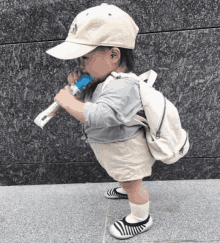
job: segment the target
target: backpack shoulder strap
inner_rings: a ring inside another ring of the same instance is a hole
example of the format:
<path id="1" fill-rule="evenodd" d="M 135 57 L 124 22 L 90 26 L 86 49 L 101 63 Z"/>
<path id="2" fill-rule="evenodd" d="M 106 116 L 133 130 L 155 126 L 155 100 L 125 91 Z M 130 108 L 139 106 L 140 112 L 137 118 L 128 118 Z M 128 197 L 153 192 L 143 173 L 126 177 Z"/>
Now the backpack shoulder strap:
<path id="1" fill-rule="evenodd" d="M 149 71 L 142 74 L 138 76 L 136 74 L 132 73 L 121 73 L 111 72 L 111 73 L 104 82 L 102 89 L 103 90 L 106 86 L 112 79 L 117 78 L 117 79 L 123 77 L 135 77 L 142 81 L 149 80 L 146 83 L 147 85 L 152 87 L 157 77 L 157 73 L 155 71 L 151 70 L 149 70 Z"/>
<path id="2" fill-rule="evenodd" d="M 144 84 L 148 84 L 146 85 L 152 87 L 157 77 L 157 73 L 152 70 L 149 70 L 149 71 L 142 74 L 137 77 L 142 81 L 139 82 L 143 82 L 146 80 L 148 81 Z M 148 127 L 147 120 L 148 119 L 146 119 L 142 117 L 141 116 L 141 120 L 140 121 L 140 116 L 136 115 L 132 120 L 132 125 L 135 124 L 144 125 L 142 126 Z"/>
<path id="3" fill-rule="evenodd" d="M 148 70 L 150 71 L 144 73 L 139 76 L 138 77 L 143 81 L 148 80 L 147 83 L 148 85 L 152 87 L 157 77 L 157 73 L 152 70 Z"/>

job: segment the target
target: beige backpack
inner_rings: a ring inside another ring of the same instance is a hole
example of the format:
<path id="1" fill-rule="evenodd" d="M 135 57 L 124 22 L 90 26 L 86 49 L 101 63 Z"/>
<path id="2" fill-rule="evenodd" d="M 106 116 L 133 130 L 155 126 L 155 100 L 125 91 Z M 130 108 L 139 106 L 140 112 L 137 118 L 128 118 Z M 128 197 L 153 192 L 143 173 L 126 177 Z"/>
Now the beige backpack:
<path id="1" fill-rule="evenodd" d="M 152 86 L 156 80 L 157 74 L 152 70 L 142 74 L 143 75 L 138 76 L 133 73 L 120 73 L 112 72 L 110 76 L 104 81 L 103 89 L 110 82 L 112 78 L 133 77 L 140 80 L 140 93 L 142 102 L 144 109 L 145 114 L 147 119 L 137 115 L 133 117 L 132 121 L 126 124 L 127 126 L 131 126 L 139 124 L 145 127 L 146 133 L 146 139 L 151 153 L 155 160 L 159 160 L 167 164 L 171 164 L 177 162 L 181 158 L 186 155 L 188 151 L 190 146 L 187 132 L 183 129 L 182 129 L 179 115 L 177 109 L 168 99 L 164 97 L 162 93 L 156 90 Z M 144 82 L 145 79 L 148 82 Z"/>

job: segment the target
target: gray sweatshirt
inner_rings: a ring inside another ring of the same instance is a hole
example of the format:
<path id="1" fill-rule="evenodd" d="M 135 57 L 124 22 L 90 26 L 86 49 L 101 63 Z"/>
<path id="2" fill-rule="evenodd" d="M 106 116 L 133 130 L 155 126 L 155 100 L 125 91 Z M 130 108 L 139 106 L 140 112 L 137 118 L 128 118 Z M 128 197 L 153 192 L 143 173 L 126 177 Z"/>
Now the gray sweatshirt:
<path id="1" fill-rule="evenodd" d="M 92 95 L 86 94 L 85 100 L 84 113 L 85 124 L 83 124 L 85 134 L 87 135 L 87 139 L 89 143 L 109 143 L 129 140 L 137 135 L 142 132 L 143 127 L 139 125 L 131 126 L 127 126 L 124 124 L 131 121 L 138 111 L 143 110 L 143 106 L 141 101 L 139 89 L 139 80 L 132 77 L 126 77 L 118 79 L 113 78 L 102 91 L 102 89 L 104 82 L 98 84 L 95 90 Z"/>

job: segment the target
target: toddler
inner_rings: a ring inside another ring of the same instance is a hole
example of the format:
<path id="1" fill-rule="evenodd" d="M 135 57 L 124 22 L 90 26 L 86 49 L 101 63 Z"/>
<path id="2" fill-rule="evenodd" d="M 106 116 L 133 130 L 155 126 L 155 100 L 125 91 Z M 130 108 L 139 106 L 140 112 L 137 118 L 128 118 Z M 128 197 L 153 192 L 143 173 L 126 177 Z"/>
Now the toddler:
<path id="1" fill-rule="evenodd" d="M 110 233 L 115 237 L 119 239 L 125 239 L 130 238 L 147 230 L 152 226 L 153 222 L 152 218 L 149 214 L 149 193 L 142 185 L 142 179 L 147 176 L 151 176 L 151 168 L 155 161 L 149 151 L 146 141 L 144 128 L 140 125 L 129 126 L 125 124 L 131 121 L 138 112 L 143 111 L 139 90 L 139 80 L 131 75 L 134 71 L 134 64 L 133 51 L 137 34 L 139 29 L 131 17 L 116 6 L 104 3 L 99 6 L 93 7 L 86 10 L 77 15 L 72 24 L 67 38 L 65 42 L 47 51 L 48 54 L 60 59 L 76 59 L 80 60 L 80 71 L 76 71 L 69 75 L 69 83 L 73 85 L 83 73 L 90 73 L 94 78 L 92 84 L 87 86 L 78 98 L 72 94 L 68 85 L 57 94 L 54 99 L 61 106 L 77 119 L 83 123 L 84 130 L 87 140 L 101 165 L 113 179 L 119 182 L 120 187 L 108 190 L 105 194 L 106 197 L 112 199 L 118 198 L 123 199 L 128 199 L 131 211 L 130 214 L 110 226 Z M 120 73 L 127 73 L 131 76 L 124 78 L 120 77 Z M 110 82 L 104 87 L 103 86 L 105 80 L 111 76 Z"/>

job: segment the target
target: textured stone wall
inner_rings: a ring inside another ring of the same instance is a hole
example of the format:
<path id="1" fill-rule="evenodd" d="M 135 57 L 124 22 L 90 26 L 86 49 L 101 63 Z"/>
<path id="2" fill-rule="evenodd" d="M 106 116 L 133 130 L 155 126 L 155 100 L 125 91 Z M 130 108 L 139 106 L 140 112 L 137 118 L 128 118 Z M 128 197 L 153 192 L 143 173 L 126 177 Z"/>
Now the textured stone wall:
<path id="1" fill-rule="evenodd" d="M 75 61 L 62 61 L 45 54 L 46 50 L 60 43 L 66 38 L 70 25 L 77 14 L 85 9 L 101 4 L 101 0 L 1 0 L 0 5 L 0 17 L 1 21 L 0 34 L 0 68 L 1 72 L 0 91 L 0 185 L 15 185 L 67 183 L 102 182 L 113 181 L 98 163 L 90 147 L 81 140 L 81 124 L 68 114 L 65 110 L 61 110 L 42 130 L 34 124 L 35 117 L 53 102 L 53 98 L 60 89 L 67 84 L 67 75 L 76 65 Z M 220 178 L 220 155 L 218 149 L 220 145 L 220 111 L 219 107 L 220 81 L 220 6 L 218 0 L 141 0 L 137 1 L 127 0 L 109 1 L 104 2 L 116 5 L 131 15 L 140 28 L 135 52 L 136 64 L 136 73 L 140 74 L 150 69 L 154 70 L 159 74 L 155 87 L 164 93 L 178 108 L 183 126 L 189 132 L 191 147 L 186 157 L 173 165 L 166 165 L 158 161 L 154 164 L 152 176 L 144 180 L 210 179 Z"/>

